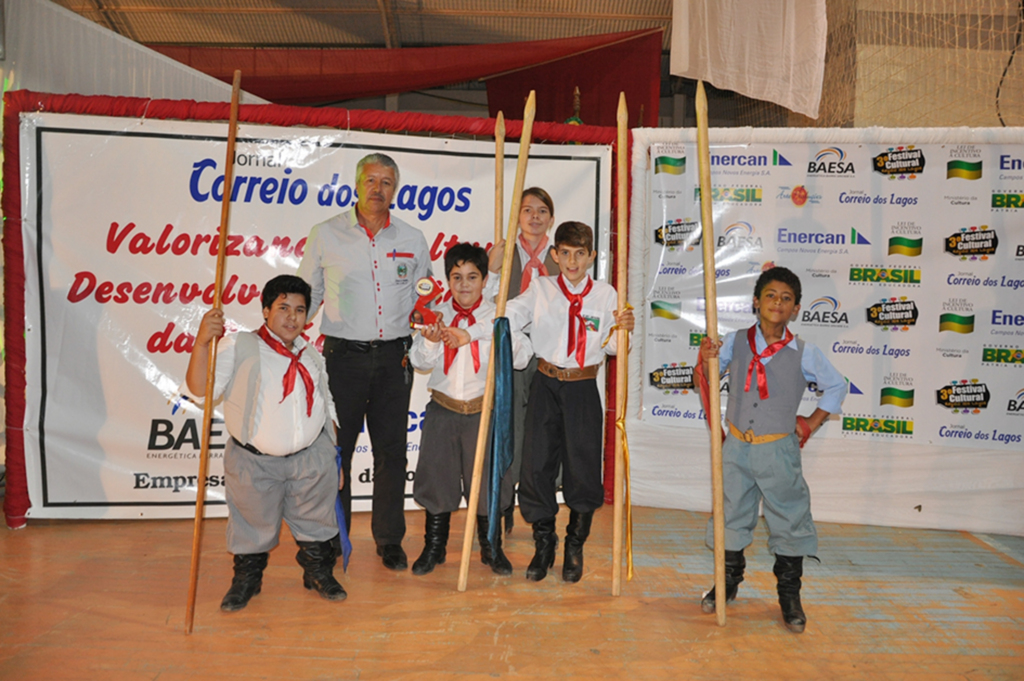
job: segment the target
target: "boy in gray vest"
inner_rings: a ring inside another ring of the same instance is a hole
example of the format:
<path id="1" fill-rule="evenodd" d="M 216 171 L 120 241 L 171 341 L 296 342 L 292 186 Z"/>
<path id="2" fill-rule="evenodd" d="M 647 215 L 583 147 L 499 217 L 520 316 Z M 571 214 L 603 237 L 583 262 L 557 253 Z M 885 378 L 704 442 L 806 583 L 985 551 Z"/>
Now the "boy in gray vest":
<path id="1" fill-rule="evenodd" d="M 752 542 L 752 533 L 757 524 L 759 501 L 764 500 L 764 513 L 769 530 L 769 550 L 774 556 L 779 601 L 786 627 L 797 634 L 804 630 L 806 619 L 800 600 L 803 557 L 817 554 L 817 536 L 810 510 L 809 489 L 802 475 L 800 447 L 830 414 L 838 414 L 847 390 L 845 378 L 836 370 L 817 347 L 794 336 L 786 326 L 800 310 L 801 285 L 798 277 L 787 268 L 775 267 L 763 272 L 755 284 L 753 306 L 759 323 L 745 330 L 728 334 L 717 348 L 705 337 L 700 354 L 700 368 L 707 376 L 709 356 L 720 356 L 722 373 L 729 371 L 729 395 L 727 409 L 727 436 L 723 445 L 726 588 L 726 602 L 734 600 L 745 569 L 744 549 Z M 815 383 L 822 395 L 813 414 L 806 418 L 796 414 L 809 383 Z M 716 595 L 713 587 L 701 602 L 703 612 L 714 613 Z M 707 547 L 713 547 L 713 525 L 709 518 L 706 536 Z"/>
<path id="2" fill-rule="evenodd" d="M 234 579 L 220 606 L 223 611 L 240 610 L 260 591 L 269 551 L 278 544 L 282 519 L 287 523 L 299 547 L 297 560 L 304 570 L 303 585 L 329 600 L 342 600 L 348 595 L 332 574 L 340 543 L 335 501 L 341 481 L 335 458 L 334 408 L 323 363 L 317 351 L 301 337 L 310 301 L 310 286 L 298 276 L 282 275 L 271 279 L 262 290 L 264 325 L 256 331 L 232 335 L 219 343 L 213 399 L 223 398 L 225 425 L 230 437 L 224 451 L 226 499 L 228 507 L 227 548 L 234 556 Z M 205 395 L 210 343 L 224 333 L 224 312 L 215 308 L 204 315 L 192 350 L 186 378 L 187 396 L 201 400 Z"/>

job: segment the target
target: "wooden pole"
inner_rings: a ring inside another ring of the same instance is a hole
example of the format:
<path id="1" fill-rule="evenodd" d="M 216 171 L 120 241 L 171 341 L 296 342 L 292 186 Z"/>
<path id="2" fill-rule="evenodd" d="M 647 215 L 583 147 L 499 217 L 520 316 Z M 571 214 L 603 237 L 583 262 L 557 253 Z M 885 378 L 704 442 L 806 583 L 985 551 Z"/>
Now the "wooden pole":
<path id="1" fill-rule="evenodd" d="M 483 468 L 494 396 L 494 343 L 492 342 L 476 449 L 464 535 L 457 591 L 464 592 L 467 587 L 469 570 Z M 504 316 L 508 297 L 509 277 L 517 234 L 519 216 L 535 113 L 535 92 L 531 91 L 525 106 L 516 173 L 503 260 L 501 284 L 496 302 L 495 318 Z"/>
<path id="2" fill-rule="evenodd" d="M 495 132 L 496 158 L 495 177 L 495 244 L 501 239 L 503 215 L 505 139 L 506 132 L 503 112 L 499 111 L 496 119 Z"/>
<path id="3" fill-rule="evenodd" d="M 628 170 L 626 157 L 628 144 L 628 115 L 625 94 L 620 92 L 617 116 L 617 237 L 616 251 L 618 311 L 625 311 L 627 304 L 627 290 Z M 613 498 L 613 550 L 612 595 L 619 596 L 621 592 L 623 539 L 623 513 L 624 465 L 623 434 L 616 429 Z M 617 332 L 616 383 L 616 423 L 620 423 L 624 418 L 628 376 L 628 332 L 620 327 Z"/>
<path id="4" fill-rule="evenodd" d="M 709 359 L 708 375 L 709 393 L 708 397 L 709 407 L 708 420 L 711 439 L 711 462 L 713 501 L 713 522 L 716 610 L 716 618 L 719 626 L 725 626 L 726 616 L 724 546 L 725 542 L 720 381 L 719 358 L 715 356 Z M 702 80 L 698 82 L 695 102 L 698 134 L 698 159 L 701 206 L 703 257 L 707 337 L 715 344 L 719 341 L 717 315 L 716 274 L 708 128 L 707 115 L 707 100 Z"/>
<path id="5" fill-rule="evenodd" d="M 198 577 L 209 453 L 209 435 L 213 412 L 213 399 L 218 339 L 214 338 L 211 343 L 208 361 L 203 415 L 201 447 L 197 485 L 190 578 L 186 613 L 185 634 L 192 634 Z M 235 70 L 233 81 L 221 210 L 220 231 L 214 289 L 214 309 L 220 309 L 225 265 L 230 206 L 231 189 L 233 182 L 234 151 L 237 128 L 241 74 L 241 70 Z"/>

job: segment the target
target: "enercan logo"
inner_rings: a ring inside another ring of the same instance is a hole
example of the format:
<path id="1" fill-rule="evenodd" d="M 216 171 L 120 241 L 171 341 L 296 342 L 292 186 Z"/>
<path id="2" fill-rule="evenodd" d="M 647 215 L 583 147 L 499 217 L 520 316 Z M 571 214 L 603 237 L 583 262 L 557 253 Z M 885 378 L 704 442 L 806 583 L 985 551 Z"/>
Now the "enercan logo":
<path id="1" fill-rule="evenodd" d="M 767 155 L 747 154 L 710 154 L 710 166 L 744 166 L 748 167 L 753 166 L 789 166 L 792 164 L 776 150 L 773 150 L 771 160 Z"/>
<path id="2" fill-rule="evenodd" d="M 807 174 L 813 176 L 834 176 L 838 175 L 849 176 L 855 176 L 854 162 L 848 160 L 845 152 L 840 147 L 830 147 L 821 150 L 808 165 Z"/>
<path id="3" fill-rule="evenodd" d="M 839 245 L 871 245 L 868 240 L 854 228 L 850 229 L 849 241 L 845 233 L 839 232 L 824 233 L 818 232 L 794 232 L 784 227 L 779 227 L 777 233 L 777 242 L 785 244 Z"/>

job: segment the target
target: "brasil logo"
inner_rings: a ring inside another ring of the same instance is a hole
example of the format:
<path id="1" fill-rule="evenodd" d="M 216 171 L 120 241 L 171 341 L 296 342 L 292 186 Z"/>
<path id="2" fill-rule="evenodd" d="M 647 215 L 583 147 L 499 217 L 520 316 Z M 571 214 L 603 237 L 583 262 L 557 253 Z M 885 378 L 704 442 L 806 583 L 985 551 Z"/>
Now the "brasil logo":
<path id="1" fill-rule="evenodd" d="M 920 269 L 879 268 L 869 267 L 851 267 L 849 273 L 849 281 L 853 282 L 903 284 L 920 285 L 921 281 Z"/>
<path id="2" fill-rule="evenodd" d="M 686 157 L 679 158 L 667 156 L 659 156 L 655 158 L 655 174 L 665 173 L 675 175 L 683 175 L 686 171 Z"/>
<path id="3" fill-rule="evenodd" d="M 848 416 L 842 418 L 842 432 L 847 433 L 853 433 L 912 436 L 914 424 L 913 419 L 867 417 L 859 416 Z"/>
<path id="4" fill-rule="evenodd" d="M 923 238 L 910 238 L 898 236 L 889 238 L 888 247 L 888 255 L 900 255 L 910 257 L 916 257 L 922 254 Z"/>
<path id="5" fill-rule="evenodd" d="M 974 314 L 964 315 L 953 313 L 941 313 L 939 320 L 940 321 L 939 328 L 940 332 L 945 331 L 949 331 L 964 334 L 969 334 L 974 332 Z"/>
<path id="6" fill-rule="evenodd" d="M 1009 364 L 1015 364 L 1020 365 L 1024 364 L 1024 350 L 1018 348 L 1006 347 L 984 347 L 982 354 L 982 363 Z"/>
<path id="7" fill-rule="evenodd" d="M 958 178 L 968 180 L 977 180 L 982 178 L 982 161 L 972 162 L 961 160 L 952 160 L 947 162 L 947 179 Z"/>
<path id="8" fill-rule="evenodd" d="M 880 405 L 890 405 L 902 408 L 908 408 L 913 406 L 914 402 L 914 389 L 902 389 L 894 387 L 886 387 L 881 389 L 880 400 Z"/>

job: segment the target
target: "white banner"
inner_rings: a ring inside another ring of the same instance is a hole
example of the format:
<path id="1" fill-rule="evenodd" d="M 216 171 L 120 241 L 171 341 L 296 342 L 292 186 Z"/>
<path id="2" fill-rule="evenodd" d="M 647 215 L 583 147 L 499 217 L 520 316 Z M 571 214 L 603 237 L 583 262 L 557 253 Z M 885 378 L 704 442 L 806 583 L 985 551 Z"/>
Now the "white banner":
<path id="1" fill-rule="evenodd" d="M 773 264 L 788 267 L 800 277 L 803 289 L 801 307 L 791 330 L 821 348 L 850 384 L 842 415 L 827 421 L 805 450 L 805 464 L 815 495 L 816 516 L 851 521 L 1024 532 L 1024 522 L 1006 517 L 1007 502 L 1024 500 L 1024 347 L 1024 140 L 1018 132 L 963 131 L 873 131 L 713 131 L 711 150 L 719 330 L 722 334 L 753 325 L 752 291 L 758 274 Z M 692 430 L 683 438 L 706 442 L 706 424 L 692 374 L 705 324 L 697 149 L 687 130 L 651 136 L 644 160 L 634 157 L 634 197 L 639 185 L 649 204 L 632 215 L 633 245 L 644 261 L 631 263 L 631 290 L 645 310 L 640 420 Z M 811 414 L 818 398 L 811 384 L 800 413 Z M 964 514 L 949 502 L 968 501 L 972 513 Z M 708 456 L 704 448 L 695 448 L 683 458 Z M 851 490 L 863 491 L 862 498 L 851 502 Z M 676 505 L 665 496 L 656 505 Z M 665 463 L 651 467 L 661 476 Z M 946 141 L 931 140 L 945 132 Z"/>
<path id="2" fill-rule="evenodd" d="M 225 125 L 46 114 L 22 115 L 20 132 L 26 281 L 27 377 L 25 443 L 32 517 L 179 517 L 193 514 L 202 411 L 178 397 L 197 323 L 211 304 L 226 145 Z M 494 143 L 317 129 L 277 128 L 242 124 L 238 132 L 224 296 L 230 326 L 246 330 L 261 324 L 259 292 L 270 277 L 296 271 L 311 226 L 353 205 L 356 162 L 376 150 L 392 155 L 402 172 L 394 214 L 423 230 L 431 247 L 435 278 L 444 280 L 443 253 L 460 240 L 490 245 L 494 234 Z M 605 146 L 532 146 L 526 186 L 543 186 L 555 199 L 558 219 L 580 220 L 594 226 L 601 254 L 606 254 L 610 211 L 610 148 Z M 359 440 L 352 467 L 354 510 L 368 510 L 371 491 L 372 452 L 365 433 Z M 224 514 L 221 456 L 227 433 L 218 419 L 212 430 L 208 486 L 211 515 Z M 422 375 L 415 380 L 409 423 L 409 486 L 415 467 L 427 381 Z M 518 146 L 507 145 L 505 178 L 514 177 Z M 511 204 L 511 179 L 506 183 L 505 212 Z M 306 334 L 317 339 L 318 317 Z"/>

